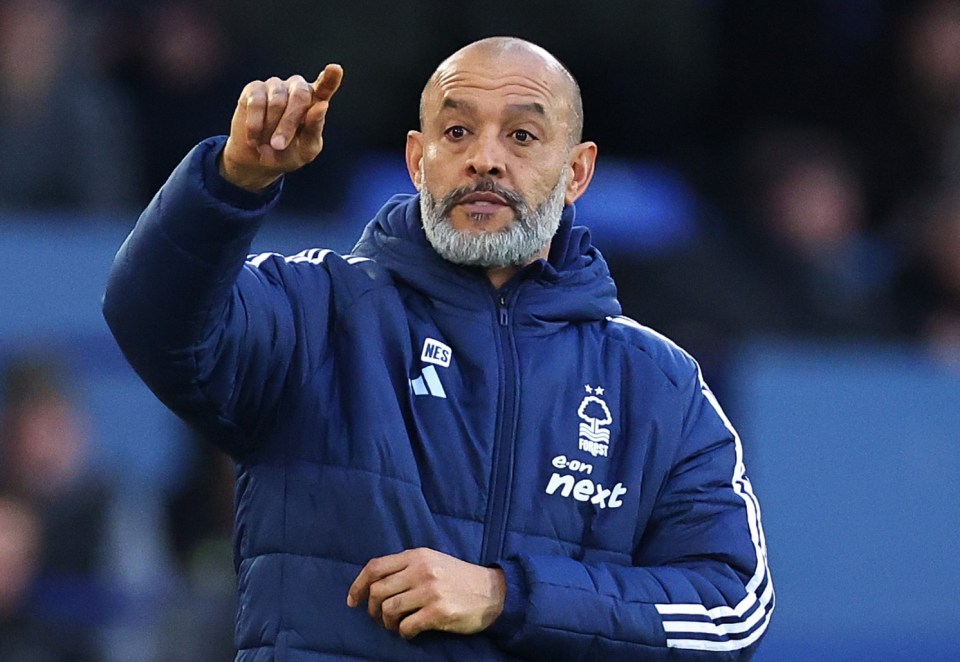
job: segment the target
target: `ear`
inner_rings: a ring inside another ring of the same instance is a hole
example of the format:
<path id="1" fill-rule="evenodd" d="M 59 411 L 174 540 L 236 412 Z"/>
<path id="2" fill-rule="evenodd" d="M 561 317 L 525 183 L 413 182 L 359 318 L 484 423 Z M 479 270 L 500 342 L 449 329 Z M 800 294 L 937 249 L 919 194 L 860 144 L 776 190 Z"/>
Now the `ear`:
<path id="1" fill-rule="evenodd" d="M 405 153 L 406 163 L 410 178 L 415 188 L 420 191 L 422 186 L 421 175 L 422 170 L 423 144 L 423 136 L 420 131 L 412 130 L 407 133 Z"/>
<path id="2" fill-rule="evenodd" d="M 595 163 L 598 149 L 596 143 L 588 141 L 577 145 L 572 149 L 568 166 L 572 172 L 565 194 L 565 203 L 569 205 L 576 201 L 587 189 L 593 176 Z"/>

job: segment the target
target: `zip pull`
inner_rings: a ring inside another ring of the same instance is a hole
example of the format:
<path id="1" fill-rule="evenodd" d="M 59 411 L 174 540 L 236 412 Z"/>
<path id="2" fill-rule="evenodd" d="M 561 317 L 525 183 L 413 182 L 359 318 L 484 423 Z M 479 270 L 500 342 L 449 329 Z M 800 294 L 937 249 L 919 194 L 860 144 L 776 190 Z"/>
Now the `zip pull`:
<path id="1" fill-rule="evenodd" d="M 507 306 L 506 299 L 504 295 L 500 295 L 498 300 L 498 304 L 499 324 L 502 326 L 508 326 L 509 322 L 508 311 Z"/>

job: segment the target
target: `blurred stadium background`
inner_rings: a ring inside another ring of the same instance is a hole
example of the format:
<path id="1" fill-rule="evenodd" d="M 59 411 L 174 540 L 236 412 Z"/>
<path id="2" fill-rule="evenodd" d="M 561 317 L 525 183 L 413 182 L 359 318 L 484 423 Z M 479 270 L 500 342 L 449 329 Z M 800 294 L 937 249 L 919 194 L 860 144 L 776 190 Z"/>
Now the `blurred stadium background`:
<path id="1" fill-rule="evenodd" d="M 257 239 L 256 249 L 291 253 L 316 245 L 348 251 L 363 224 L 390 193 L 409 190 L 402 159 L 405 130 L 416 126 L 419 91 L 441 58 L 477 37 L 508 33 L 536 41 L 559 56 L 580 79 L 588 137 L 601 146 L 597 176 L 577 211 L 615 271 L 625 313 L 672 337 L 697 357 L 742 437 L 763 513 L 779 606 L 757 660 L 957 660 L 960 652 L 960 282 L 960 0 L 810 0 L 775 3 L 722 0 L 443 3 L 435 0 L 329 2 L 0 0 L 0 660 L 143 661 L 232 660 L 233 581 L 230 551 L 230 468 L 165 411 L 126 366 L 100 317 L 99 301 L 113 255 L 143 207 L 186 151 L 205 136 L 225 132 L 239 90 L 249 79 L 317 73 L 328 60 L 342 63 L 347 73 L 328 120 L 326 152 L 316 164 L 288 180 L 278 215 Z"/>

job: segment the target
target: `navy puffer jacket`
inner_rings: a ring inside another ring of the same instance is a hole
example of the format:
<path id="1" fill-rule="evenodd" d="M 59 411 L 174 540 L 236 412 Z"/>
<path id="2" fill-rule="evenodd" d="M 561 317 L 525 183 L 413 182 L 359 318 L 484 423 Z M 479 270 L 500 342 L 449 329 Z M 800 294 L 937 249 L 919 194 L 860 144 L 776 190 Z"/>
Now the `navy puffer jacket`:
<path id="1" fill-rule="evenodd" d="M 744 471 L 739 440 L 690 357 L 660 335 L 622 316 L 606 265 L 568 207 L 548 259 L 533 263 L 496 292 L 481 272 L 441 260 L 424 238 L 416 197 L 396 196 L 369 225 L 350 256 L 314 249 L 292 257 L 246 254 L 259 224 L 280 194 L 278 185 L 261 196 L 234 189 L 216 173 L 220 138 L 203 142 L 184 161 L 153 200 L 116 258 L 104 302 L 105 315 L 128 360 L 161 400 L 235 459 L 237 467 L 236 555 L 239 597 L 236 638 L 237 660 L 499 660 L 739 659 L 749 657 L 767 626 L 774 603 L 757 503 Z M 509 585 L 504 612 L 488 630 L 474 637 L 427 632 L 407 642 L 344 602 L 348 587 L 368 559 L 417 547 L 430 547 L 476 564 L 501 566 Z"/>

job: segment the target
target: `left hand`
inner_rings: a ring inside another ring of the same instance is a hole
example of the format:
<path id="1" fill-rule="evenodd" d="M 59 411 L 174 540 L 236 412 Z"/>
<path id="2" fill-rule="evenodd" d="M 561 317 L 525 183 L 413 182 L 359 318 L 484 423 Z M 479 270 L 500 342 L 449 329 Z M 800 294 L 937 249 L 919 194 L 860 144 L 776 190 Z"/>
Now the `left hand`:
<path id="1" fill-rule="evenodd" d="M 347 598 L 347 605 L 354 608 L 366 600 L 369 614 L 384 627 L 409 639 L 426 630 L 435 630 L 463 634 L 473 634 L 488 628 L 502 611 L 506 594 L 506 587 L 502 570 L 475 565 L 429 548 L 419 548 L 373 559 L 366 564 L 350 587 Z"/>

